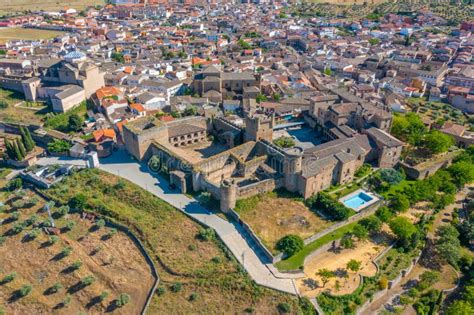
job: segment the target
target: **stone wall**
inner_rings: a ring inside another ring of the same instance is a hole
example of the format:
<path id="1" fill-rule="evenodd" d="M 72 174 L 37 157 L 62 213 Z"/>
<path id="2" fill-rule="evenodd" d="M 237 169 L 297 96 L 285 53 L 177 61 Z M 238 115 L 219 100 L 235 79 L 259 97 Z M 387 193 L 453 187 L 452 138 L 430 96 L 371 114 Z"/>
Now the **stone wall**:
<path id="1" fill-rule="evenodd" d="M 240 219 L 240 217 L 237 212 L 233 211 L 235 210 L 229 210 L 231 211 L 227 214 L 234 220 L 242 227 L 244 231 L 253 241 L 258 247 L 260 251 L 265 257 L 269 262 L 274 263 L 274 257 L 272 254 L 256 235 L 255 233 L 250 226 Z"/>
<path id="2" fill-rule="evenodd" d="M 0 78 L 0 86 L 1 88 L 14 91 L 24 94 L 24 92 L 21 80 L 6 78 L 2 78 L 4 77 Z"/>
<path id="3" fill-rule="evenodd" d="M 233 123 L 222 118 L 217 118 L 213 120 L 214 128 L 215 130 L 225 132 L 229 132 L 242 133 L 243 131 L 243 129 Z"/>
<path id="4" fill-rule="evenodd" d="M 438 171 L 439 169 L 448 167 L 451 164 L 453 157 L 447 160 L 443 160 L 436 163 L 433 163 L 428 167 L 411 166 L 406 163 L 402 162 L 400 162 L 400 164 L 403 169 L 405 173 L 410 179 L 421 180 L 422 180 L 432 175 Z"/>
<path id="5" fill-rule="evenodd" d="M 272 191 L 278 188 L 282 187 L 283 184 L 282 179 L 268 179 L 237 188 L 237 199 L 248 198 L 260 194 Z"/>

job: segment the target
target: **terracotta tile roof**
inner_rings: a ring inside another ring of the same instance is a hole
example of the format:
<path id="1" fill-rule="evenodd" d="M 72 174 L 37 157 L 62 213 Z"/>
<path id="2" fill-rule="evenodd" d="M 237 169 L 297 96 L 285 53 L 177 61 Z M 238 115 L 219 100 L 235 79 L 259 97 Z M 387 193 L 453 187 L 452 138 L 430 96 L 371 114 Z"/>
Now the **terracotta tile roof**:
<path id="1" fill-rule="evenodd" d="M 99 142 L 105 138 L 112 139 L 114 140 L 116 136 L 115 131 L 112 129 L 100 129 L 102 130 L 97 130 L 92 133 L 94 138 L 95 143 L 96 142 Z"/>
<path id="2" fill-rule="evenodd" d="M 144 112 L 145 110 L 145 108 L 143 107 L 144 106 L 138 103 L 132 103 L 134 104 L 130 104 L 130 108 L 135 110 L 139 112 Z"/>
<path id="3" fill-rule="evenodd" d="M 166 116 L 162 116 L 161 115 L 160 120 L 164 122 L 169 122 L 175 120 L 173 119 L 175 118 L 170 115 L 164 115 Z"/>
<path id="4" fill-rule="evenodd" d="M 103 98 L 112 96 L 117 95 L 117 96 L 121 94 L 121 90 L 115 87 L 102 87 L 96 91 L 97 98 L 100 100 L 104 99 Z"/>

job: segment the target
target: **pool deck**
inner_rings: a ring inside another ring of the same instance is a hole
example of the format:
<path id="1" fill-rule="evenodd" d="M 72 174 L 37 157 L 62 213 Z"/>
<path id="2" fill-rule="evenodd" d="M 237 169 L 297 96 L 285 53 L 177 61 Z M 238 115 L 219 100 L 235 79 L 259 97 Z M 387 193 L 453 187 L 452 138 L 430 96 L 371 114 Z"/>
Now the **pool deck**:
<path id="1" fill-rule="evenodd" d="M 339 201 L 347 207 L 348 207 L 358 212 L 371 205 L 377 202 L 377 201 L 381 199 L 376 195 L 375 194 L 370 192 L 363 189 L 359 189 L 339 199 Z M 356 208 L 354 208 L 350 207 L 345 204 L 345 200 L 346 201 L 361 193 L 363 193 L 373 198 L 369 201 Z"/>

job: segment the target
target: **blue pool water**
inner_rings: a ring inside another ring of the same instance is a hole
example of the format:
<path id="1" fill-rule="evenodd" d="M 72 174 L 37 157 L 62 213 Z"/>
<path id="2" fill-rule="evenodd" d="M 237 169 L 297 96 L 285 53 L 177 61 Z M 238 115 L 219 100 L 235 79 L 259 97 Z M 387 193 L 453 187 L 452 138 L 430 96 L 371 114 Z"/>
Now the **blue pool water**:
<path id="1" fill-rule="evenodd" d="M 361 206 L 371 201 L 374 198 L 369 195 L 363 192 L 361 192 L 343 201 L 344 205 L 355 210 L 359 209 Z"/>

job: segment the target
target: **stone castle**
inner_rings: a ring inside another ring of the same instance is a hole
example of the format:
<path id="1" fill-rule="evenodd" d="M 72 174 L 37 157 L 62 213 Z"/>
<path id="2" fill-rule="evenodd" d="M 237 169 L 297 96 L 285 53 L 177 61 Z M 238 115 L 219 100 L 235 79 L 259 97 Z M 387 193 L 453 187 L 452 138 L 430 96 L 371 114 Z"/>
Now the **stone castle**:
<path id="1" fill-rule="evenodd" d="M 358 168 L 365 163 L 372 163 L 383 168 L 393 167 L 399 160 L 403 143 L 390 135 L 387 131 L 391 124 L 391 114 L 384 108 L 357 105 L 323 104 L 313 101 L 309 112 L 306 116 L 307 123 L 315 129 L 319 129 L 327 141 L 308 149 L 297 147 L 283 149 L 273 144 L 274 117 L 256 113 L 245 115 L 245 127 L 238 126 L 223 118 L 207 119 L 203 117 L 189 117 L 169 122 L 163 122 L 151 117 L 145 117 L 126 124 L 123 129 L 124 142 L 128 152 L 138 159 L 146 161 L 152 156 L 158 156 L 165 170 L 170 176 L 170 181 L 184 193 L 192 191 L 208 191 L 215 199 L 220 200 L 221 211 L 225 211 L 234 208 L 237 200 L 281 188 L 297 193 L 306 198 L 335 184 L 344 184 L 352 181 Z M 214 137 L 212 142 L 207 139 L 210 134 Z"/>

